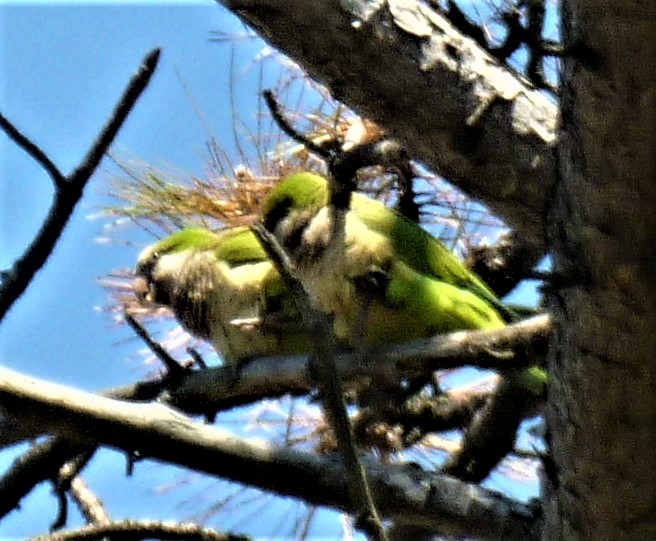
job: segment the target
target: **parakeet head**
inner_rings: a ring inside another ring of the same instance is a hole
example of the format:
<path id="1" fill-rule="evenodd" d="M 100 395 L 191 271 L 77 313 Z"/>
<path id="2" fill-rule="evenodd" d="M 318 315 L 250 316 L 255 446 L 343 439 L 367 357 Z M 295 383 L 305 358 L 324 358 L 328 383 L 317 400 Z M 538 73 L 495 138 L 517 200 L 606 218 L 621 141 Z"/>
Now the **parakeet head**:
<path id="1" fill-rule="evenodd" d="M 327 180 L 320 176 L 309 172 L 302 172 L 289 175 L 283 178 L 271 191 L 263 203 L 262 214 L 264 225 L 268 230 L 274 232 L 280 221 L 295 211 L 301 211 L 315 213 L 328 202 L 328 187 Z"/>
<path id="2" fill-rule="evenodd" d="M 136 276 L 133 288 L 140 300 L 159 304 L 170 305 L 178 273 L 184 260 L 190 253 L 212 249 L 218 243 L 219 235 L 204 228 L 190 227 L 173 234 L 144 249 L 138 259 L 135 272 Z"/>
<path id="3" fill-rule="evenodd" d="M 227 362 L 256 356 L 297 353 L 308 350 L 307 339 L 298 314 L 280 276 L 272 265 L 255 234 L 248 227 L 234 227 L 217 232 L 199 228 L 188 228 L 174 234 L 145 249 L 138 259 L 133 289 L 140 300 L 167 306 L 186 330 L 196 337 L 210 340 L 218 353 Z"/>

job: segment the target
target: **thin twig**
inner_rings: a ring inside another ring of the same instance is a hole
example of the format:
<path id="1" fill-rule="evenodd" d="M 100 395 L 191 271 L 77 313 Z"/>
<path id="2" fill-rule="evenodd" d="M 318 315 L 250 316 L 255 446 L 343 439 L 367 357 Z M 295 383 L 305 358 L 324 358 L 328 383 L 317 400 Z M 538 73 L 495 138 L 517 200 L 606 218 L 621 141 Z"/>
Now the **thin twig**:
<path id="1" fill-rule="evenodd" d="M 408 153 L 396 139 L 384 139 L 356 145 L 347 149 L 342 148 L 337 140 L 332 139 L 322 145 L 318 145 L 292 127 L 280 110 L 280 106 L 270 90 L 264 90 L 263 95 L 273 117 L 282 131 L 327 162 L 331 177 L 331 203 L 337 208 L 348 208 L 351 193 L 357 189 L 357 172 L 364 167 L 381 166 L 393 171 L 397 178 L 401 194 L 399 202 L 399 211 L 411 221 L 419 222 L 419 209 L 414 201 L 413 182 L 414 176 Z"/>
<path id="2" fill-rule="evenodd" d="M 101 132 L 82 162 L 71 174 L 69 182 L 81 186 L 88 179 L 99 164 L 125 121 L 148 84 L 158 64 L 161 50 L 157 47 L 145 57 L 138 71 L 132 78 L 125 91 Z"/>
<path id="3" fill-rule="evenodd" d="M 42 166 L 51 177 L 54 183 L 57 188 L 62 188 L 66 180 L 64 176 L 56 166 L 42 150 L 19 131 L 4 115 L 0 114 L 0 128 L 20 147 L 26 152 L 38 163 Z"/>
<path id="4" fill-rule="evenodd" d="M 57 517 L 51 527 L 51 531 L 55 531 L 64 527 L 67 521 L 68 515 L 68 501 L 65 494 L 70 491 L 72 496 L 75 497 L 72 488 L 77 478 L 81 481 L 79 474 L 92 458 L 95 452 L 95 448 L 90 447 L 87 451 L 79 454 L 74 459 L 70 460 L 60 468 L 57 476 L 53 481 L 55 486 L 54 490 L 59 502 L 59 512 Z"/>
<path id="5" fill-rule="evenodd" d="M 467 430 L 460 449 L 444 465 L 441 471 L 467 482 L 477 483 L 483 480 L 513 448 L 516 440 L 517 431 L 521 422 L 528 414 L 535 413 L 544 400 L 542 397 L 508 379 L 503 379 L 487 403 L 478 414 Z"/>
<path id="6" fill-rule="evenodd" d="M 359 459 L 352 426 L 344 403 L 344 392 L 334 358 L 335 347 L 332 329 L 328 316 L 314 308 L 307 292 L 301 283 L 294 275 L 292 264 L 271 233 L 258 223 L 251 227 L 257 236 L 294 296 L 295 301 L 313 340 L 313 359 L 316 364 L 315 377 L 317 377 L 324 408 L 331 421 L 349 478 L 349 487 L 353 505 L 358 510 L 357 525 L 373 539 L 386 540 L 386 535 L 376 508 L 367 478 L 366 472 Z"/>
<path id="7" fill-rule="evenodd" d="M 76 504 L 88 523 L 95 525 L 100 525 L 109 524 L 111 520 L 103 503 L 89 487 L 87 483 L 83 480 L 81 476 L 78 475 L 73 478 L 70 488 L 70 493 L 73 500 Z"/>
<path id="8" fill-rule="evenodd" d="M 270 111 L 274 119 L 283 132 L 299 143 L 303 145 L 310 151 L 327 160 L 331 158 L 332 154 L 328 149 L 316 144 L 311 140 L 293 128 L 281 112 L 280 107 L 271 90 L 263 90 L 263 96 Z"/>
<path id="9" fill-rule="evenodd" d="M 153 339 L 142 325 L 126 310 L 124 310 L 124 316 L 125 320 L 139 338 L 141 338 L 151 350 L 162 362 L 166 367 L 168 371 L 167 375 L 174 379 L 183 375 L 187 370 L 182 366 L 168 353 L 164 347 Z"/>
<path id="10" fill-rule="evenodd" d="M 245 536 L 223 533 L 191 523 L 177 523 L 143 520 L 126 520 L 86 526 L 78 529 L 38 536 L 30 538 L 30 541 L 83 541 L 96 540 L 108 537 L 115 541 L 141 539 L 149 539 L 203 541 L 247 541 L 251 538 Z"/>
<path id="11" fill-rule="evenodd" d="M 48 259 L 82 195 L 84 188 L 110 146 L 128 115 L 147 86 L 156 68 L 160 52 L 156 49 L 145 58 L 141 67 L 131 80 L 108 121 L 82 162 L 70 175 L 62 179 L 61 174 L 50 160 L 44 160 L 45 153 L 24 137 L 16 139 L 17 131 L 8 131 L 14 140 L 40 163 L 55 178 L 56 187 L 54 199 L 37 235 L 21 256 L 14 264 L 11 270 L 4 272 L 0 290 L 0 322 L 14 303 L 26 290 L 36 273 Z M 7 132 L 7 124 L 5 120 L 3 127 Z"/>
<path id="12" fill-rule="evenodd" d="M 207 369 L 208 366 L 205 360 L 202 356 L 196 349 L 192 347 L 188 347 L 186 350 L 192 358 L 197 367 L 201 369 Z"/>

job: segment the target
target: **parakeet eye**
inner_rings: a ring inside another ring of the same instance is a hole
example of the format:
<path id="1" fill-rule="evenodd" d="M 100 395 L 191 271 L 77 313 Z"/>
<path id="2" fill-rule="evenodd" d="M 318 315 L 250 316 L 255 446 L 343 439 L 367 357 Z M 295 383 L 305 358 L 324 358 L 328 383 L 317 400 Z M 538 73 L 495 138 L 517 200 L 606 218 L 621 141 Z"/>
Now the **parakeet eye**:
<path id="1" fill-rule="evenodd" d="M 282 200 L 269 211 L 265 217 L 264 224 L 265 228 L 270 231 L 274 231 L 279 222 L 286 217 L 293 205 L 293 200 L 289 197 L 287 197 Z"/>
<path id="2" fill-rule="evenodd" d="M 148 257 L 146 261 L 140 262 L 134 272 L 139 276 L 147 277 L 149 279 L 156 264 L 160 256 L 160 252 L 155 252 Z"/>

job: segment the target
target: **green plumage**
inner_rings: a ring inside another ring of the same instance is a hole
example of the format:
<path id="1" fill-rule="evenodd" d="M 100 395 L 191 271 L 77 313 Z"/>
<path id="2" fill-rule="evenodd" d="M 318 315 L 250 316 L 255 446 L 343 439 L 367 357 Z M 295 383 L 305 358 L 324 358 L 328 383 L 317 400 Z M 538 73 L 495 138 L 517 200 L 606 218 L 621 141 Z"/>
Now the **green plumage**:
<path id="1" fill-rule="evenodd" d="M 481 280 L 471 272 L 443 245 L 420 227 L 379 202 L 353 193 L 350 208 L 345 217 L 344 238 L 333 241 L 334 210 L 328 204 L 328 186 L 325 178 L 309 173 L 299 173 L 285 178 L 272 190 L 263 205 L 263 219 L 266 227 L 273 232 L 296 264 L 299 277 L 319 307 L 334 316 L 336 337 L 354 347 L 384 345 L 466 329 L 491 329 L 503 327 L 512 315 Z M 146 300 L 170 307 L 182 325 L 194 335 L 211 341 L 218 352 L 229 362 L 260 356 L 311 352 L 311 344 L 302 328 L 300 316 L 283 281 L 254 234 L 246 227 L 237 227 L 216 233 L 200 228 L 187 228 L 164 239 L 145 249 L 139 257 L 135 289 Z M 517 376 L 517 381 L 537 392 L 544 387 L 545 375 L 541 369 L 531 369 Z"/>
<path id="2" fill-rule="evenodd" d="M 332 219 L 328 201 L 328 182 L 320 176 L 308 173 L 287 176 L 272 191 L 265 201 L 263 211 L 265 225 L 274 232 L 298 265 L 301 279 L 318 300 L 321 308 L 335 314 L 338 336 L 353 330 L 360 305 L 368 301 L 370 314 L 366 328 L 367 343 L 392 342 L 462 329 L 502 327 L 505 321 L 500 313 L 502 305 L 491 290 L 436 239 L 420 227 L 381 203 L 358 194 L 353 194 L 350 209 L 346 216 L 344 243 L 331 243 Z"/>
<path id="3" fill-rule="evenodd" d="M 468 329 L 491 329 L 503 327 L 512 315 L 489 288 L 442 244 L 419 226 L 378 201 L 354 193 L 344 221 L 343 238 L 333 240 L 335 211 L 328 203 L 328 183 L 323 177 L 309 173 L 297 173 L 284 178 L 270 193 L 263 205 L 264 224 L 277 238 L 295 262 L 299 277 L 321 309 L 334 315 L 336 336 L 356 347 L 362 343 L 369 346 L 403 342 L 436 334 Z"/>
<path id="4" fill-rule="evenodd" d="M 200 228 L 187 228 L 164 239 L 145 249 L 139 257 L 136 272 L 135 290 L 147 301 L 168 306 L 187 330 L 198 337 L 210 340 L 217 351 L 228 363 L 258 356 L 295 354 L 309 351 L 309 343 L 300 325 L 300 318 L 279 274 L 268 259 L 258 240 L 248 228 L 238 227 L 216 233 Z"/>

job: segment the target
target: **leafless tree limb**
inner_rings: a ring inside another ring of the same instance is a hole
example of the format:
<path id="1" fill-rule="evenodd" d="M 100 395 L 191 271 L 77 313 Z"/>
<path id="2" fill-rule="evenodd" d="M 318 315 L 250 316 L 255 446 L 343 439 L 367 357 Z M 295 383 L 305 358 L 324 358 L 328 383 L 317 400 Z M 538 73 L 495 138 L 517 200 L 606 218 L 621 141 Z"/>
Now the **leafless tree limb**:
<path id="1" fill-rule="evenodd" d="M 541 315 L 497 330 L 463 331 L 384 348 L 368 353 L 371 362 L 363 365 L 360 355 L 348 353 L 337 354 L 336 360 L 341 379 L 347 381 L 369 376 L 385 381 L 397 381 L 428 374 L 436 370 L 460 367 L 468 364 L 482 368 L 510 371 L 536 364 L 543 364 L 552 323 L 549 315 Z M 241 371 L 239 380 L 235 382 L 223 367 L 191 372 L 178 387 L 169 391 L 169 396 L 160 398 L 167 403 L 189 413 L 205 413 L 214 409 L 253 401 L 266 396 L 273 397 L 288 394 L 305 394 L 314 386 L 307 372 L 307 358 L 303 356 L 263 358 L 245 365 Z"/>
<path id="2" fill-rule="evenodd" d="M 347 494 L 346 478 L 341 461 L 318 457 L 290 449 L 238 438 L 225 431 L 194 422 L 160 404 L 132 404 L 109 399 L 55 384 L 26 377 L 5 369 L 0 369 L 0 402 L 5 409 L 25 419 L 34 416 L 46 421 L 52 431 L 73 440 L 92 441 L 127 451 L 138 450 L 141 456 L 172 463 L 288 496 L 301 498 L 310 503 L 329 506 L 351 512 L 355 511 Z M 376 461 L 365 462 L 378 510 L 386 517 L 440 529 L 441 534 L 475 537 L 482 539 L 537 539 L 540 525 L 539 515 L 533 507 L 521 505 L 480 487 L 469 485 L 452 478 L 426 472 L 413 465 L 384 466 Z"/>
<path id="3" fill-rule="evenodd" d="M 313 375 L 319 388 L 325 413 L 329 419 L 337 437 L 338 446 L 345 466 L 348 480 L 348 490 L 352 504 L 356 511 L 356 525 L 366 533 L 370 539 L 378 541 L 387 541 L 387 537 L 374 502 L 366 472 L 359 459 L 352 426 L 346 408 L 343 389 L 334 356 L 336 348 L 331 323 L 326 314 L 314 307 L 309 295 L 298 279 L 294 275 L 291 262 L 272 234 L 266 230 L 262 223 L 251 226 L 253 231 L 271 259 L 275 264 L 287 286 L 294 295 L 294 300 L 306 327 L 313 337 L 313 351 L 310 360 Z"/>
<path id="4" fill-rule="evenodd" d="M 0 127 L 22 148 L 37 160 L 53 178 L 56 187 L 53 201 L 38 233 L 26 250 L 14 264 L 11 270 L 4 271 L 0 285 L 0 322 L 2 320 L 15 301 L 22 295 L 38 271 L 44 264 L 50 255 L 80 198 L 87 183 L 99 164 L 129 114 L 149 82 L 156 68 L 160 50 L 155 48 L 144 60 L 139 70 L 131 80 L 105 126 L 78 167 L 68 176 L 64 177 L 49 158 L 37 146 L 24 136 L 2 116 L 0 123 Z"/>
<path id="5" fill-rule="evenodd" d="M 249 541 L 249 537 L 230 534 L 225 534 L 208 528 L 204 528 L 192 523 L 176 523 L 142 520 L 126 520 L 100 524 L 96 524 L 73 530 L 59 532 L 30 538 L 30 541 L 86 541 L 103 539 L 108 537 L 115 541 L 132 541 L 136 539 L 153 539 L 195 541 Z"/>
<path id="6" fill-rule="evenodd" d="M 38 484 L 44 481 L 51 480 L 57 484 L 60 469 L 67 463 L 73 462 L 77 464 L 80 457 L 87 457 L 95 451 L 96 446 L 67 440 L 55 437 L 45 441 L 37 443 L 25 453 L 16 459 L 8 470 L 0 478 L 0 519 L 17 507 L 22 499 Z M 106 391 L 103 395 L 117 399 L 137 401 L 152 401 L 165 391 L 168 380 L 159 380 L 139 383 Z M 19 426 L 22 432 L 22 439 L 28 439 L 42 434 L 46 431 L 44 425 L 38 422 L 30 427 L 23 420 L 7 419 L 11 426 Z M 76 467 L 77 472 L 81 469 Z"/>
<path id="7" fill-rule="evenodd" d="M 398 381 L 411 375 L 422 374 L 442 368 L 452 368 L 468 363 L 486 368 L 513 369 L 541 363 L 544 358 L 544 348 L 551 329 L 550 316 L 539 316 L 495 331 L 467 331 L 389 348 L 376 353 L 374 364 L 363 367 L 359 356 L 344 354 L 337 357 L 341 378 L 345 381 L 372 374 L 382 379 Z M 106 391 L 103 395 L 123 400 L 148 401 L 158 399 L 188 413 L 205 414 L 256 401 L 266 397 L 307 394 L 315 386 L 308 374 L 306 356 L 258 359 L 244 366 L 236 382 L 232 369 L 221 367 L 189 372 L 178 388 L 166 389 L 167 381 L 151 381 Z M 38 444 L 18 459 L 0 480 L 0 518 L 10 512 L 35 485 L 45 480 L 55 478 L 59 469 L 64 463 L 89 449 L 89 445 L 76 443 L 60 437 Z M 476 395 L 470 402 L 466 397 L 463 404 L 455 395 L 452 411 L 447 407 L 447 413 L 452 423 L 463 415 L 470 415 L 471 406 L 489 398 Z M 417 412 L 422 422 L 436 430 L 447 422 L 442 416 L 432 420 Z M 39 419 L 35 419 L 29 434 L 34 436 L 46 432 L 47 426 Z M 20 423 L 24 428 L 28 423 L 23 419 Z"/>
<path id="8" fill-rule="evenodd" d="M 220 0 L 221 4 L 233 11 L 273 45 L 301 64 L 312 78 L 326 85 L 335 97 L 382 126 L 391 136 L 399 139 L 411 155 L 451 181 L 470 195 L 485 202 L 529 241 L 537 255 L 545 252 L 544 229 L 545 211 L 554 181 L 554 158 L 557 106 L 481 49 L 474 41 L 463 36 L 440 14 L 419 0 L 396 0 L 375 4 L 359 1 L 345 3 L 298 0 L 282 3 L 272 0 Z"/>
<path id="9" fill-rule="evenodd" d="M 10 121 L 0 114 L 0 128 L 21 148 L 27 153 L 45 169 L 51 177 L 56 188 L 60 189 L 64 187 L 66 180 L 65 176 L 61 173 L 57 167 L 43 151 L 16 128 Z"/>
<path id="10" fill-rule="evenodd" d="M 181 378 L 186 369 L 174 359 L 162 345 L 153 340 L 144 327 L 137 321 L 135 317 L 126 310 L 123 311 L 124 318 L 130 327 L 146 344 L 160 360 L 167 369 L 169 377 L 176 378 Z"/>
<path id="11" fill-rule="evenodd" d="M 521 421 L 529 415 L 535 415 L 544 401 L 544 397 L 534 395 L 531 391 L 511 384 L 503 379 L 498 387 L 468 427 L 460 450 L 452 456 L 443 467 L 444 472 L 468 482 L 481 482 L 513 448 L 516 440 L 516 435 Z"/>
<path id="12" fill-rule="evenodd" d="M 76 475 L 71 482 L 69 493 L 70 493 L 73 500 L 77 505 L 85 519 L 90 525 L 106 525 L 111 523 L 110 517 L 105 508 L 104 504 L 90 488 L 81 476 Z"/>

